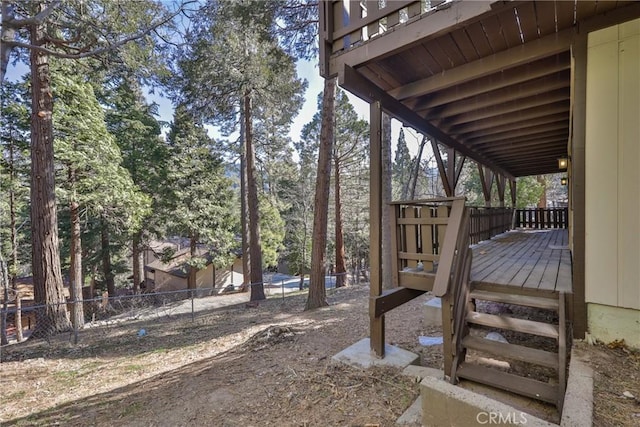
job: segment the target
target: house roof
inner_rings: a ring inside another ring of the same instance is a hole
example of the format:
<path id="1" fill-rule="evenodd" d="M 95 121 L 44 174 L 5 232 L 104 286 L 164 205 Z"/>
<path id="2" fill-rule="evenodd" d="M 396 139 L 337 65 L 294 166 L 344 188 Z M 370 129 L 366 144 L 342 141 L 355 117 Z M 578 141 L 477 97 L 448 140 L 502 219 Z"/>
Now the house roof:
<path id="1" fill-rule="evenodd" d="M 571 129 L 572 95 L 572 53 L 578 39 L 586 50 L 586 32 L 640 17 L 640 2 L 626 1 L 431 1 L 427 11 L 420 2 L 410 1 L 386 2 L 384 9 L 378 9 L 378 2 L 326 2 L 322 10 L 321 72 L 325 76 L 338 75 L 340 85 L 369 102 L 380 101 L 385 110 L 404 123 L 426 133 L 440 142 L 510 178 L 521 176 L 559 172 L 557 158 L 567 157 Z"/>
<path id="2" fill-rule="evenodd" d="M 188 267 L 187 262 L 190 257 L 190 248 L 188 247 L 177 252 L 168 263 L 164 263 L 160 258 L 146 265 L 145 268 L 147 271 L 152 270 L 158 270 L 177 277 L 186 278 L 188 274 Z M 209 250 L 205 247 L 198 246 L 196 249 L 196 256 L 204 258 L 207 266 L 213 261 Z"/>

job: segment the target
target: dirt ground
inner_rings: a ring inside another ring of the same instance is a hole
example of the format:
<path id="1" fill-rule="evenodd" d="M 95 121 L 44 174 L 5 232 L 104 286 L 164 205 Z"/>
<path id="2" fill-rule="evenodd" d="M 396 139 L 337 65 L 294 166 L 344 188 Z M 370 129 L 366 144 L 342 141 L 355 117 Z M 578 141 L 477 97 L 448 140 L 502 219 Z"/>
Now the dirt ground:
<path id="1" fill-rule="evenodd" d="M 128 426 L 390 426 L 418 396 L 420 386 L 413 379 L 401 376 L 397 370 L 376 368 L 363 370 L 332 363 L 331 356 L 368 335 L 367 286 L 354 287 L 328 291 L 329 307 L 309 312 L 303 311 L 306 294 L 267 300 L 254 309 L 241 304 L 200 314 L 195 318 L 145 320 L 109 328 L 84 330 L 77 345 L 70 344 L 68 336 L 62 335 L 51 341 L 33 341 L 11 346 L 3 351 L 1 364 L 0 425 Z M 617 348 L 584 345 L 596 369 L 595 426 L 640 426 L 640 356 L 621 346 Z M 430 296 L 424 295 L 386 315 L 387 342 L 420 354 L 422 365 L 441 368 L 442 346 L 420 346 L 418 336 L 440 336 L 440 327 L 424 324 L 423 304 Z M 625 390 L 635 398 L 624 397 Z M 146 335 L 138 336 L 141 329 L 145 329 Z"/>

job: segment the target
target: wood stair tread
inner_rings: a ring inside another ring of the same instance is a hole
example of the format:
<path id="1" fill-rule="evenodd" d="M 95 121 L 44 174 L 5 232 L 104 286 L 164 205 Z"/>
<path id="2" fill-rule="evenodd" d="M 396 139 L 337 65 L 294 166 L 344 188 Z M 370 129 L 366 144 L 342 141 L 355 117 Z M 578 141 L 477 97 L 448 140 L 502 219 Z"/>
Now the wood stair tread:
<path id="1" fill-rule="evenodd" d="M 519 376 L 465 362 L 458 367 L 456 374 L 459 378 L 463 378 L 525 396 L 555 404 L 558 397 L 558 386 Z"/>
<path id="2" fill-rule="evenodd" d="M 475 299 L 526 306 L 552 310 L 558 311 L 559 306 L 558 299 L 541 297 L 529 296 L 479 290 L 475 290 L 470 293 L 470 298 Z"/>
<path id="3" fill-rule="evenodd" d="M 502 357 L 530 363 L 555 369 L 557 370 L 559 362 L 558 353 L 541 350 L 523 346 L 495 341 L 490 340 L 475 336 L 468 335 L 462 339 L 462 343 L 465 348 L 488 353 Z"/>
<path id="4" fill-rule="evenodd" d="M 472 311 L 468 313 L 466 320 L 468 323 L 504 329 L 557 339 L 559 336 L 558 326 L 545 323 L 528 320 L 482 313 Z"/>

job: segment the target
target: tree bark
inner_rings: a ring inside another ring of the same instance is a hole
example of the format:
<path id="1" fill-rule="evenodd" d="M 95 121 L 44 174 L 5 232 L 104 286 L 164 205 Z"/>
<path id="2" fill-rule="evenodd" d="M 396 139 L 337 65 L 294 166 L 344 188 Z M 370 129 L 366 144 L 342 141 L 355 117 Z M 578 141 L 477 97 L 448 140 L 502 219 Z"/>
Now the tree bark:
<path id="1" fill-rule="evenodd" d="M 240 288 L 240 292 L 245 292 L 249 289 L 251 281 L 250 246 L 250 240 L 248 202 L 248 194 L 246 182 L 247 178 L 246 155 L 245 134 L 244 108 L 241 108 L 241 142 L 243 145 L 241 151 L 240 175 L 241 185 L 241 221 L 242 243 L 243 282 Z"/>
<path id="2" fill-rule="evenodd" d="M 70 249 L 70 266 L 69 277 L 70 283 L 69 287 L 70 291 L 70 298 L 73 304 L 71 314 L 71 322 L 75 330 L 82 328 L 84 325 L 84 317 L 82 287 L 82 258 L 81 229 L 79 215 L 79 205 L 75 198 L 75 184 L 76 176 L 74 168 L 69 167 L 69 183 L 72 189 L 72 196 L 69 207 L 70 211 L 71 234 Z"/>
<path id="3" fill-rule="evenodd" d="M 342 207 L 340 185 L 341 185 L 340 176 L 340 159 L 336 156 L 334 160 L 334 186 L 335 208 L 335 239 L 336 251 L 335 255 L 336 263 L 335 270 L 336 276 L 335 287 L 342 287 L 348 285 L 347 281 L 344 238 L 342 215 Z"/>
<path id="4" fill-rule="evenodd" d="M 37 312 L 36 325 L 32 337 L 46 337 L 55 333 L 69 330 L 71 326 L 67 312 L 60 263 L 54 172 L 53 127 L 52 121 L 53 99 L 50 84 L 50 76 L 48 55 L 34 48 L 30 52 L 32 91 L 31 137 L 31 228 L 32 250 L 32 268 L 35 305 L 46 305 Z M 31 44 L 35 46 L 45 46 L 44 29 L 42 25 L 33 25 L 30 29 Z M 44 10 L 45 4 L 40 2 L 39 11 Z"/>
<path id="5" fill-rule="evenodd" d="M 15 169 L 14 149 L 15 149 L 12 137 L 9 146 L 9 172 L 10 176 L 9 195 L 10 223 L 10 236 L 11 242 L 10 246 L 11 254 L 11 262 L 9 270 L 9 275 L 10 285 L 13 290 L 17 290 L 17 270 L 18 262 L 17 239 L 17 225 L 15 199 L 16 174 Z"/>
<path id="6" fill-rule="evenodd" d="M 309 293 L 305 308 L 307 310 L 329 305 L 326 300 L 325 277 L 325 253 L 327 237 L 328 209 L 329 199 L 331 164 L 331 157 L 333 149 L 334 135 L 334 124 L 336 89 L 336 78 L 331 78 L 324 81 L 321 130 L 314 210 L 314 225 L 312 237 L 312 246 L 311 271 Z"/>
<path id="7" fill-rule="evenodd" d="M 255 150 L 253 142 L 252 119 L 252 101 L 250 93 L 248 91 L 244 97 L 245 140 L 246 154 L 246 168 L 248 208 L 249 214 L 250 260 L 250 267 L 251 289 L 250 301 L 262 300 L 266 299 L 264 292 L 262 269 L 261 238 L 260 237 L 260 220 L 258 196 L 256 177 L 255 154 Z"/>
<path id="8" fill-rule="evenodd" d="M 389 204 L 391 201 L 392 181 L 391 138 L 391 118 L 388 114 L 383 112 L 382 117 L 382 180 L 383 184 L 382 191 L 382 216 L 381 214 L 382 226 L 381 240 L 382 246 L 382 283 L 383 289 L 391 289 L 393 285 L 391 266 L 392 255 L 391 252 L 391 229 L 388 225 L 390 224 L 390 215 Z"/>
<path id="9" fill-rule="evenodd" d="M 110 252 L 110 243 L 108 226 L 106 221 L 103 218 L 101 221 L 101 241 L 102 257 L 103 273 L 109 297 L 114 297 L 116 293 L 115 288 L 114 275 L 112 269 L 111 259 Z"/>
<path id="10" fill-rule="evenodd" d="M 188 289 L 196 289 L 197 267 L 193 265 L 189 265 L 189 271 L 187 281 L 187 285 Z M 190 257 L 192 261 L 197 255 L 197 234 L 192 234 L 190 238 Z"/>
<path id="11" fill-rule="evenodd" d="M 144 281 L 144 266 L 142 244 L 142 232 L 138 232 L 134 234 L 132 242 L 132 248 L 133 288 L 133 293 L 136 295 L 140 293 L 141 286 Z"/>

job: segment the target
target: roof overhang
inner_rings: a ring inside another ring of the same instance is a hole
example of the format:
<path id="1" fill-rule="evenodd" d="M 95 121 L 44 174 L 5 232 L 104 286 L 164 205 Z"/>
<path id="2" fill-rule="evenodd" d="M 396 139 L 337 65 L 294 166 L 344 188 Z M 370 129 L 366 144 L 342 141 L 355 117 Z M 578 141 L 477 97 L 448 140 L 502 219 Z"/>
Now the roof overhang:
<path id="1" fill-rule="evenodd" d="M 558 172 L 557 158 L 568 156 L 572 107 L 572 45 L 588 32 L 640 17 L 640 2 L 582 1 L 520 1 L 516 2 L 490 1 L 431 1 L 428 11 L 422 2 L 407 1 L 387 2 L 385 8 L 379 9 L 378 2 L 330 1 L 322 3 L 321 70 L 324 76 L 337 75 L 341 86 L 368 102 L 380 102 L 383 109 L 406 125 L 410 126 L 509 178 Z"/>

